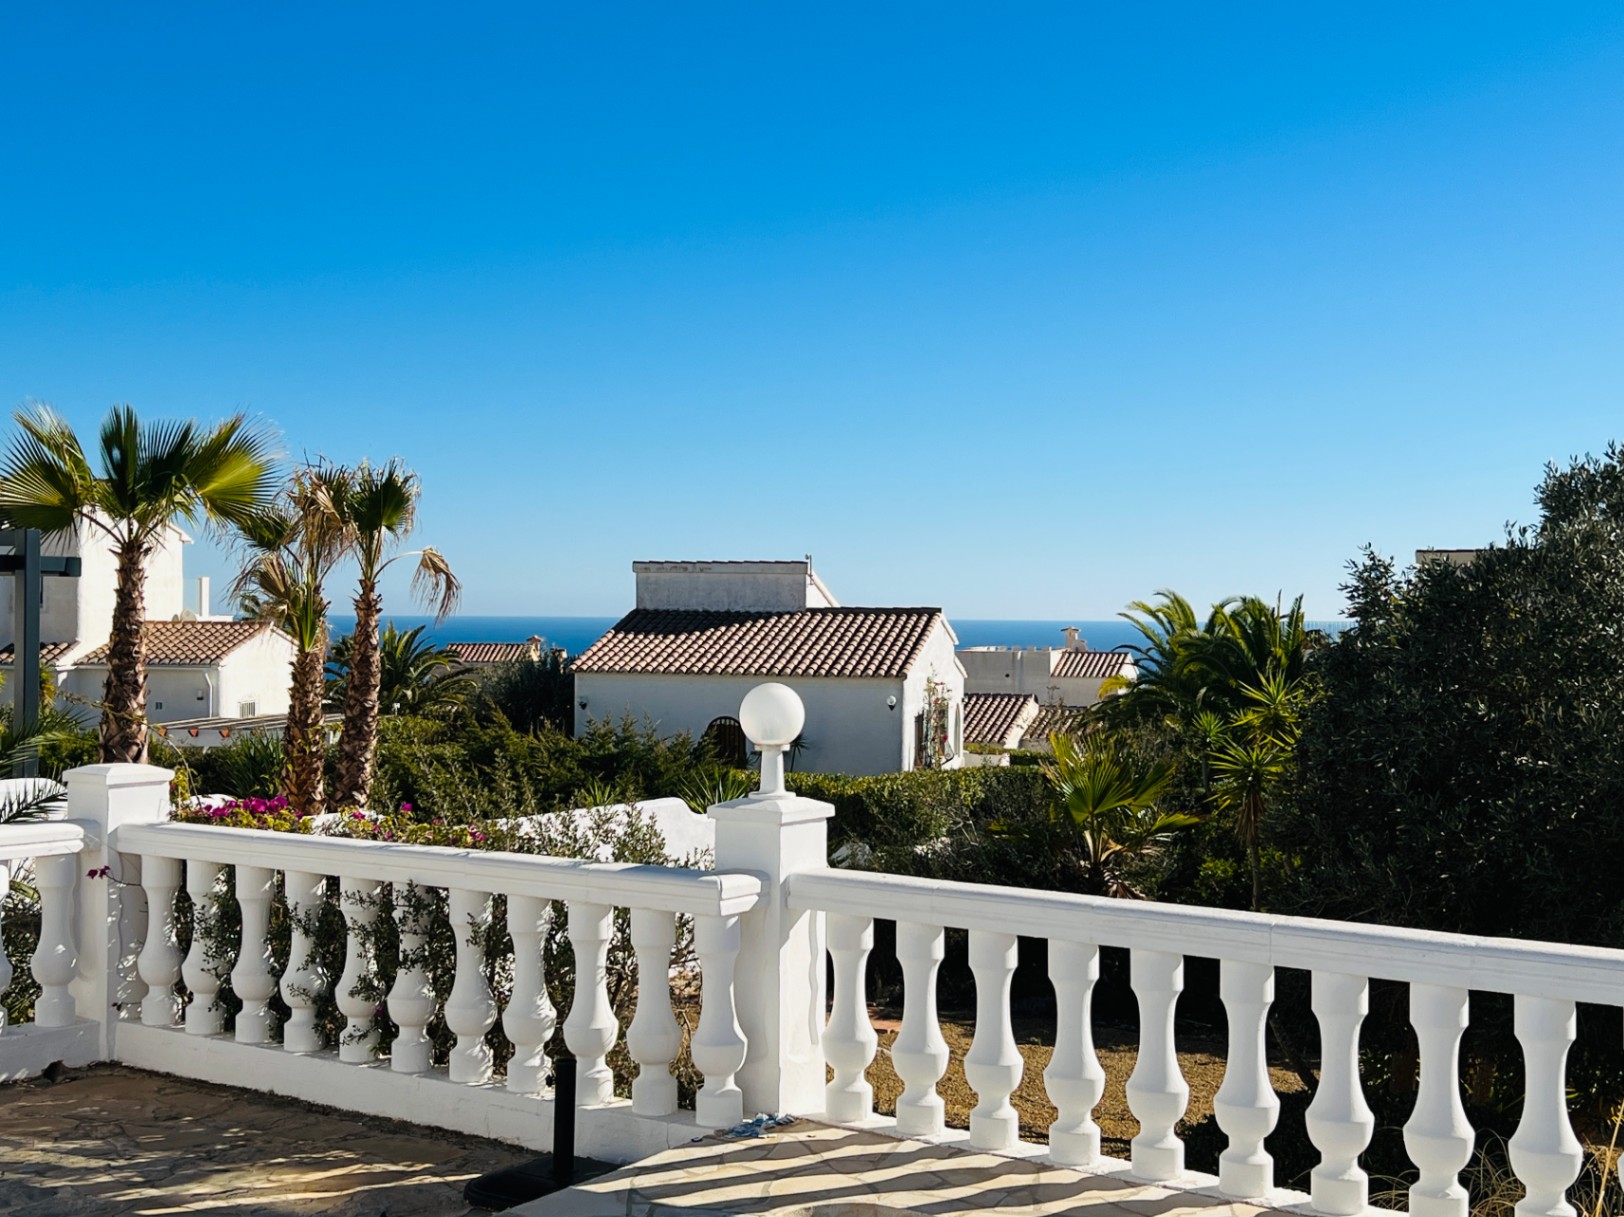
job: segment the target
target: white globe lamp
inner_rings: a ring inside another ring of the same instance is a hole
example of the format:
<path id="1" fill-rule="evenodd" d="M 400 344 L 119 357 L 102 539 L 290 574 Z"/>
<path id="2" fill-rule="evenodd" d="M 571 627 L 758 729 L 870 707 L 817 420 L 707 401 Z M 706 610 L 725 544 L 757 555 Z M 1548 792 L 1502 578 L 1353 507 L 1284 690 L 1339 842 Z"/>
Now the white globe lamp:
<path id="1" fill-rule="evenodd" d="M 805 708 L 798 695 L 787 686 L 775 681 L 756 686 L 746 694 L 741 703 L 739 717 L 741 728 L 761 754 L 761 780 L 759 794 L 767 795 L 784 793 L 783 755 L 786 749 L 801 733 L 805 720 Z"/>

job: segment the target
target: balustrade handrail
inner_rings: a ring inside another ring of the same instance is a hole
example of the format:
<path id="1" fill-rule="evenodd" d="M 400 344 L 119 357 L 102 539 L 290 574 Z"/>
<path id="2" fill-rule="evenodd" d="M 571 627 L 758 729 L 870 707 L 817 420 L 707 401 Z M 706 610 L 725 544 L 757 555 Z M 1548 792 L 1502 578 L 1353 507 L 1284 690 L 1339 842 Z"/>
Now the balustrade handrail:
<path id="1" fill-rule="evenodd" d="M 125 825 L 113 831 L 113 847 L 120 852 L 194 861 L 243 865 L 342 876 L 351 879 L 477 890 L 550 899 L 574 900 L 677 913 L 731 916 L 753 911 L 762 901 L 762 882 L 754 875 L 637 864 L 593 862 L 530 854 L 301 835 L 253 829 L 168 823 L 152 825 Z"/>
<path id="2" fill-rule="evenodd" d="M 94 833 L 82 825 L 72 821 L 50 821 L 44 822 L 13 823 L 0 825 L 0 863 L 39 857 L 82 852 L 94 839 Z"/>
<path id="3" fill-rule="evenodd" d="M 786 880 L 790 908 L 1119 947 L 1506 993 L 1556 997 L 1616 1006 L 1624 1005 L 1624 950 L 1517 940 L 1143 901 L 1135 901 L 864 872 L 830 870 L 797 873 Z"/>

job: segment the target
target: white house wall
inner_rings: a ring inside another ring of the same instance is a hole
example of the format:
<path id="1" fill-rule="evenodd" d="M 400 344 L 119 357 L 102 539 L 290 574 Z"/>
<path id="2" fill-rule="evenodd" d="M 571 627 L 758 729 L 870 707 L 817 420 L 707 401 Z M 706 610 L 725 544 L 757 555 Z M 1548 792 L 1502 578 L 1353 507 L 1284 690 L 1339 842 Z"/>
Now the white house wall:
<path id="1" fill-rule="evenodd" d="M 799 770 L 867 775 L 895 772 L 911 765 L 913 718 L 906 706 L 907 691 L 901 679 L 807 678 L 783 678 L 780 682 L 797 691 L 806 708 L 805 746 L 794 764 Z M 755 676 L 692 676 L 580 673 L 575 680 L 577 734 L 585 731 L 589 720 L 618 719 L 628 712 L 653 721 L 662 737 L 685 731 L 697 738 L 716 717 L 736 717 L 746 692 L 770 678 Z M 949 646 L 944 670 L 959 673 Z M 897 709 L 887 709 L 888 697 L 899 698 Z M 583 697 L 589 702 L 584 711 L 578 704 Z M 917 697 L 922 697 L 922 676 Z"/>
<path id="2" fill-rule="evenodd" d="M 219 686 L 217 707 L 212 713 L 226 717 L 239 717 L 241 704 L 253 701 L 257 715 L 286 714 L 289 707 L 291 680 L 295 649 L 291 641 L 284 636 L 267 631 L 240 645 L 221 662 L 218 671 Z"/>
<path id="3" fill-rule="evenodd" d="M 292 643 L 284 637 L 267 631 L 242 644 L 217 664 L 193 666 L 154 665 L 147 668 L 147 710 L 149 722 L 160 724 L 202 717 L 238 717 L 242 702 L 254 701 L 257 715 L 287 713 L 294 651 Z M 84 665 L 66 672 L 60 680 L 59 692 L 73 696 L 59 699 L 59 705 L 87 724 L 99 718 L 99 711 L 92 703 L 101 701 L 107 674 L 106 665 Z"/>
<path id="4" fill-rule="evenodd" d="M 944 767 L 955 768 L 962 764 L 963 701 L 965 690 L 965 670 L 955 653 L 956 639 L 945 622 L 939 622 L 928 637 L 905 682 L 903 704 L 907 727 L 903 743 L 903 770 L 912 769 L 916 766 L 914 720 L 925 706 L 927 681 L 934 680 L 947 686 L 958 736 L 957 753 Z"/>

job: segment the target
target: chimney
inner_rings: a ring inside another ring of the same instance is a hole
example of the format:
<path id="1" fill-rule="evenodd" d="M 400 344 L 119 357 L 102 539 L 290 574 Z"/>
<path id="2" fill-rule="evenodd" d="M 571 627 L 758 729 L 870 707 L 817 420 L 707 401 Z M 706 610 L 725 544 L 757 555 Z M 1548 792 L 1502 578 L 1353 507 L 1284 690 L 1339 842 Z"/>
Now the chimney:
<path id="1" fill-rule="evenodd" d="M 1062 631 L 1065 639 L 1064 650 L 1081 650 L 1087 647 L 1086 641 L 1079 638 L 1079 631 L 1077 626 L 1066 626 Z"/>
<path id="2" fill-rule="evenodd" d="M 208 618 L 210 614 L 211 588 L 211 579 L 207 576 L 199 576 L 198 581 L 198 609 L 197 613 L 198 619 L 203 620 Z"/>

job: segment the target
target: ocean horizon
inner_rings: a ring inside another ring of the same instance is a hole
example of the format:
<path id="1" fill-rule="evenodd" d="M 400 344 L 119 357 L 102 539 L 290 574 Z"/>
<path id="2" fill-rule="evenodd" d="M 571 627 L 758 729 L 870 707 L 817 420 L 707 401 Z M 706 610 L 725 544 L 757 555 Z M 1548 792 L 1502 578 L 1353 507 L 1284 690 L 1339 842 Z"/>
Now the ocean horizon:
<path id="1" fill-rule="evenodd" d="M 421 615 L 385 614 L 401 631 L 423 626 L 426 637 L 439 646 L 457 642 L 515 642 L 539 635 L 551 646 L 564 648 L 571 656 L 581 653 L 620 619 L 616 616 L 453 615 L 437 625 L 432 617 Z M 1090 648 L 1098 650 L 1118 649 L 1141 642 L 1143 638 L 1131 623 L 1119 618 L 1103 620 L 1075 619 L 949 619 L 961 646 L 1047 647 L 1063 645 L 1062 628 L 1075 625 Z M 354 630 L 355 617 L 335 615 L 330 618 L 335 637 Z M 1308 624 L 1334 634 L 1348 623 L 1341 621 L 1316 621 Z"/>

